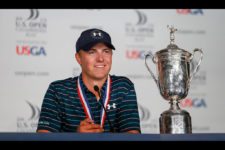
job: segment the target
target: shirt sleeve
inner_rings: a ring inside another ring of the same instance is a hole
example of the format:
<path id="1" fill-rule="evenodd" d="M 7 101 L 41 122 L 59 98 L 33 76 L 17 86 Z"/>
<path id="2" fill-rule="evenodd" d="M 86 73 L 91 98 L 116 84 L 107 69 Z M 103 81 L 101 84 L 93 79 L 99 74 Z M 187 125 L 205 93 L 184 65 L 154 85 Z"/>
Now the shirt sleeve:
<path id="1" fill-rule="evenodd" d="M 118 124 L 119 122 L 119 128 L 120 132 L 126 132 L 130 130 L 138 130 L 141 134 L 140 125 L 140 121 L 138 109 L 136 94 L 133 83 L 130 83 L 128 89 L 123 98 L 120 106 L 119 117 Z"/>
<path id="2" fill-rule="evenodd" d="M 59 104 L 59 100 L 57 97 L 57 93 L 56 93 L 54 85 L 51 83 L 49 86 L 47 91 L 44 97 L 41 109 L 41 111 L 39 120 L 37 130 L 47 130 L 51 132 L 59 132 L 61 127 L 60 114 Z"/>

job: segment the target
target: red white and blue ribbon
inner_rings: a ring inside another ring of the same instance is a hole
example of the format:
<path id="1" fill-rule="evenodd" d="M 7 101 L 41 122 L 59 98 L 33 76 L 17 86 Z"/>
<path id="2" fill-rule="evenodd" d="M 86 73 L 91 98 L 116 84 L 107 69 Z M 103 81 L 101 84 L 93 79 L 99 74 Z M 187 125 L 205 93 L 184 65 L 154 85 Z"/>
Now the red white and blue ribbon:
<path id="1" fill-rule="evenodd" d="M 77 85 L 78 95 L 80 99 L 82 105 L 84 109 L 84 111 L 87 117 L 93 120 L 94 122 L 94 117 L 91 111 L 91 109 L 85 94 L 84 91 L 84 90 L 81 83 L 81 76 L 79 76 L 77 81 Z M 103 103 L 105 108 L 108 104 L 110 99 L 111 87 L 111 80 L 110 76 L 108 76 L 106 85 L 105 89 L 106 87 L 104 94 L 105 92 L 103 99 Z M 102 128 L 104 126 L 105 118 L 106 120 L 106 115 L 104 109 L 104 108 L 102 108 L 100 116 L 100 124 Z"/>
<path id="2" fill-rule="evenodd" d="M 111 80 L 110 76 L 108 76 L 107 83 L 104 96 L 103 99 L 104 108 L 106 108 L 108 104 L 110 99 L 111 89 Z M 104 126 L 105 118 L 106 120 L 106 115 L 104 110 L 102 107 L 101 116 L 101 122 L 100 123 L 102 124 L 100 124 L 102 128 Z"/>

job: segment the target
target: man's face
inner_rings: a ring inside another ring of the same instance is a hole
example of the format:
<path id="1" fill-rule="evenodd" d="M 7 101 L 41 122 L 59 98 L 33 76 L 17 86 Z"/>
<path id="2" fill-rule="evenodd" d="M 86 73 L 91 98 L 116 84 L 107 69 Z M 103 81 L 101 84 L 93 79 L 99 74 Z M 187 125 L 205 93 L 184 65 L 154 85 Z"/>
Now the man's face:
<path id="1" fill-rule="evenodd" d="M 111 68 L 112 60 L 112 49 L 108 48 L 105 44 L 101 43 L 99 43 L 95 45 L 88 51 L 85 51 L 81 50 L 77 53 L 76 54 L 76 58 L 77 62 L 81 65 L 82 71 L 82 75 L 87 78 L 95 80 L 99 80 L 104 79 L 106 78 Z"/>

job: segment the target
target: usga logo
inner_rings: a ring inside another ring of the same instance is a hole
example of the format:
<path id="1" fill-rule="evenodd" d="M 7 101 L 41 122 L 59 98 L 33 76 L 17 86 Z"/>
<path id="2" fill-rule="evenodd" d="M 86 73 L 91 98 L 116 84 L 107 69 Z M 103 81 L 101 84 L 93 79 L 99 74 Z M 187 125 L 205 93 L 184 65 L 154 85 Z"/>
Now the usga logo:
<path id="1" fill-rule="evenodd" d="M 187 107 L 192 108 L 190 107 L 199 108 L 203 107 L 206 108 L 207 107 L 206 102 L 204 98 L 197 98 L 189 99 L 191 98 L 187 98 L 183 100 L 182 100 L 180 104 L 182 108 L 183 107 Z"/>
<path id="2" fill-rule="evenodd" d="M 177 9 L 177 13 L 179 14 L 188 15 L 188 14 L 195 15 L 203 15 L 203 13 L 202 9 Z"/>
<path id="3" fill-rule="evenodd" d="M 39 56 L 41 55 L 46 56 L 46 51 L 44 47 L 42 46 L 34 46 L 24 45 L 20 46 L 22 45 L 17 45 L 16 47 L 16 51 L 17 55 L 22 55 L 31 56 L 29 55 L 35 56 Z"/>
<path id="4" fill-rule="evenodd" d="M 143 50 L 139 50 L 133 49 L 135 50 L 127 50 L 126 53 L 126 58 L 131 59 L 144 59 L 145 57 L 145 53 L 147 52 Z"/>

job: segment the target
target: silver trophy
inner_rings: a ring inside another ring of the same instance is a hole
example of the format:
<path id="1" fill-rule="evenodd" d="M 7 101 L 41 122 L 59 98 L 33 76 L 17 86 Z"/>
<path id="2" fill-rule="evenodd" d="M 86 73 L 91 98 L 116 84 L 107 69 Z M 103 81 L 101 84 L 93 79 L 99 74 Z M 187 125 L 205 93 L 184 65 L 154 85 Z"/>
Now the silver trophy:
<path id="1" fill-rule="evenodd" d="M 173 27 L 173 26 L 169 27 L 170 33 L 170 44 L 164 49 L 158 51 L 153 55 L 150 50 L 145 56 L 145 64 L 147 68 L 157 85 L 160 91 L 160 93 L 165 100 L 169 101 L 170 105 L 170 108 L 162 113 L 159 119 L 160 129 L 160 133 L 164 134 L 166 133 L 173 134 L 192 133 L 192 129 L 191 118 L 187 111 L 183 110 L 179 107 L 179 101 L 183 99 L 187 96 L 189 89 L 191 80 L 198 70 L 200 64 L 202 60 L 203 54 L 202 49 L 194 49 L 193 54 L 187 51 L 180 48 L 174 44 L 175 37 L 174 32 L 178 30 Z M 151 58 L 156 67 L 157 78 L 153 73 L 149 67 L 147 63 L 147 58 Z M 200 53 L 200 57 L 197 63 L 193 60 L 194 56 L 198 51 Z"/>

